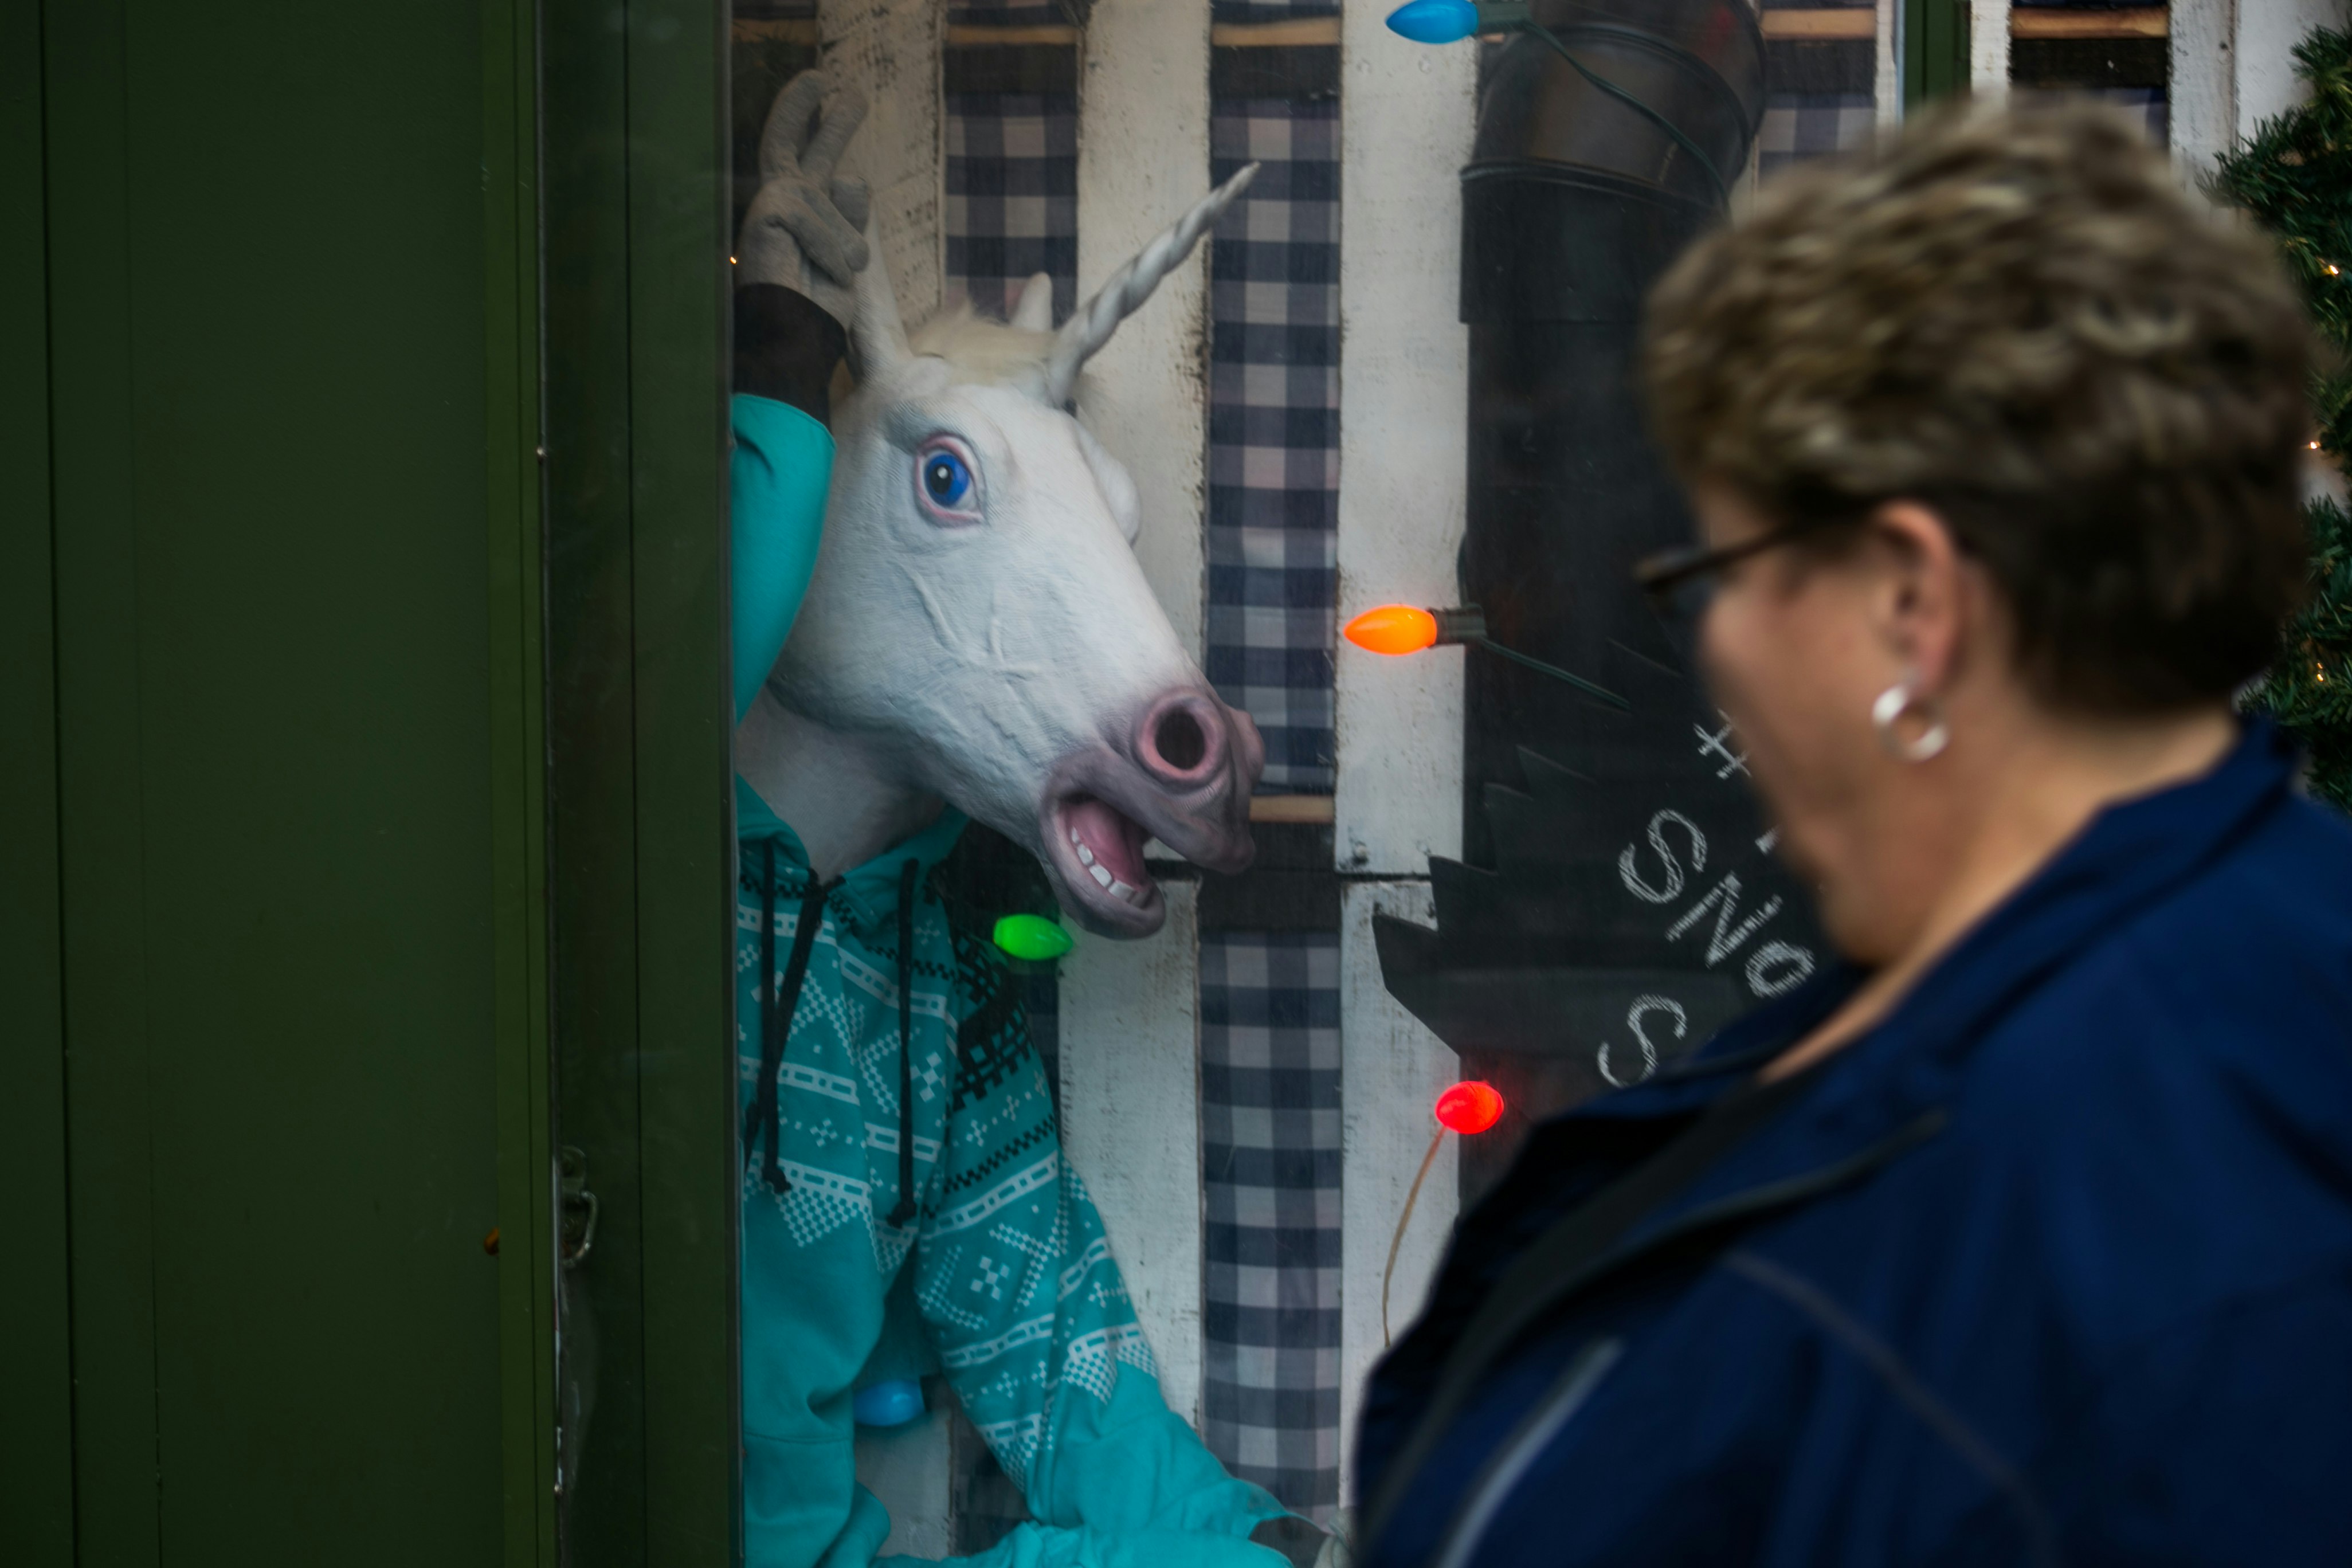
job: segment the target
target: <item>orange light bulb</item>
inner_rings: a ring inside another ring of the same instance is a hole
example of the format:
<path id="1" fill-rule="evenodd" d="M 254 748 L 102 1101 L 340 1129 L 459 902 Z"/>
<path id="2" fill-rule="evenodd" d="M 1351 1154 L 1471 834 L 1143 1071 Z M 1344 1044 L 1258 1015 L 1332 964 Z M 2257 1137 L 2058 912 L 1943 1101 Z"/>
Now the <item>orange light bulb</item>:
<path id="1" fill-rule="evenodd" d="M 1505 1110 L 1504 1097 L 1489 1084 L 1476 1080 L 1466 1080 L 1449 1087 L 1437 1098 L 1433 1113 L 1443 1127 L 1465 1135 L 1474 1135 L 1488 1130 L 1499 1120 Z"/>
<path id="2" fill-rule="evenodd" d="M 1366 611 L 1348 622 L 1342 633 L 1353 644 L 1370 652 L 1401 657 L 1434 647 L 1438 633 L 1437 618 L 1425 609 L 1403 605 L 1390 605 Z"/>

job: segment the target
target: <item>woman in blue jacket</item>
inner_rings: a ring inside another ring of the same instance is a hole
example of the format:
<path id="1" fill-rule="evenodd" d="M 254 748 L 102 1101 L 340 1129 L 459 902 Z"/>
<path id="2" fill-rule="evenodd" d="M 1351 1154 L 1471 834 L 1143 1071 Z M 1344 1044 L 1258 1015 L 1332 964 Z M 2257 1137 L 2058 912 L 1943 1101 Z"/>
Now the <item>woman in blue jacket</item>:
<path id="1" fill-rule="evenodd" d="M 1373 1564 L 2352 1563 L 2352 828 L 2298 796 L 2294 753 L 2269 724 L 2233 714 L 2231 693 L 2265 664 L 2300 586 L 2308 328 L 2267 244 L 2204 208 L 2119 116 L 2049 108 L 1935 117 L 1871 159 L 1786 178 L 1742 222 L 1701 241 L 1653 299 L 1646 366 L 1658 435 L 1691 491 L 1705 545 L 1643 568 L 1645 584 L 1693 617 L 1703 669 L 1845 963 L 1727 1031 L 1684 1068 L 1539 1128 L 1511 1174 L 1463 1226 L 1423 1318 L 1378 1370 L 1359 1440 Z"/>

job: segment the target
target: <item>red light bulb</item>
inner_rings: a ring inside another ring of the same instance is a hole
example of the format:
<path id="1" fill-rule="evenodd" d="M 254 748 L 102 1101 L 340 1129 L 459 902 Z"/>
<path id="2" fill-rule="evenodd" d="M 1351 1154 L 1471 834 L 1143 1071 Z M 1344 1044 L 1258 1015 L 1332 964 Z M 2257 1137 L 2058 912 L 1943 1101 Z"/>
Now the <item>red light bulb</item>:
<path id="1" fill-rule="evenodd" d="M 1347 622 L 1342 634 L 1353 644 L 1369 651 L 1391 656 L 1409 655 L 1435 646 L 1439 629 L 1437 618 L 1426 609 L 1402 605 L 1390 605 L 1369 610 Z"/>
<path id="2" fill-rule="evenodd" d="M 1444 1128 L 1466 1135 L 1474 1135 L 1490 1129 L 1501 1118 L 1506 1107 L 1502 1095 L 1485 1081 L 1466 1080 L 1449 1087 L 1438 1097 L 1433 1108 L 1434 1117 Z"/>

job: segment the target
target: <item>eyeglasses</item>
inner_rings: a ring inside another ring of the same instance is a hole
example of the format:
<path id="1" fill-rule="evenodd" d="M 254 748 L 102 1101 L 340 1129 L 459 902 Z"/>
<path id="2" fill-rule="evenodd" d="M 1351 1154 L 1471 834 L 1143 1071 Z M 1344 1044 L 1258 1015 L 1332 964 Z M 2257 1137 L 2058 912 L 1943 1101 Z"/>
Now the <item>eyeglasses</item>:
<path id="1" fill-rule="evenodd" d="M 1695 628 L 1720 584 L 1720 575 L 1727 567 L 1828 526 L 1839 520 L 1829 517 L 1811 517 L 1773 528 L 1737 544 L 1712 549 L 1695 546 L 1665 551 L 1643 559 L 1633 568 L 1633 579 L 1662 617 L 1684 628 Z"/>

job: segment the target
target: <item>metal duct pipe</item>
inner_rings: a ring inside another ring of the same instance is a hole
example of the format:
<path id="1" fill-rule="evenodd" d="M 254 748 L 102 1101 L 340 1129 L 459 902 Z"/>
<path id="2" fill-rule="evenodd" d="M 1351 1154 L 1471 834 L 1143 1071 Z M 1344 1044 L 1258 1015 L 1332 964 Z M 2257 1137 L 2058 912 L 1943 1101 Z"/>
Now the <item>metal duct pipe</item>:
<path id="1" fill-rule="evenodd" d="M 1517 34 L 1488 61 L 1471 163 L 1462 172 L 1462 319 L 1470 329 L 1469 503 L 1463 565 L 1465 602 L 1482 605 L 1496 640 L 1574 671 L 1596 672 L 1617 660 L 1612 646 L 1672 658 L 1629 579 L 1640 556 L 1687 541 L 1687 514 L 1649 446 L 1633 374 L 1642 300 L 1673 259 L 1718 216 L 1712 183 L 1685 150 L 1640 112 L 1598 89 L 1539 37 Z M 1745 0 L 1538 0 L 1534 16 L 1589 66 L 1675 123 L 1729 180 L 1743 175 L 1764 103 L 1764 40 Z M 1464 843 L 1471 861 L 1491 865 L 1497 851 L 1483 805 L 1487 784 L 1521 784 L 1520 747 L 1562 757 L 1591 727 L 1591 704 L 1557 683 L 1487 659 L 1469 665 Z"/>
<path id="2" fill-rule="evenodd" d="M 1618 713 L 1538 673 L 1474 651 L 1466 668 L 1465 863 L 1432 860 L 1437 931 L 1382 920 L 1376 928 L 1388 987 L 1512 1103 L 1501 1127 L 1463 1145 L 1465 1205 L 1502 1171 L 1532 1121 L 1670 1059 L 1811 962 L 1816 939 L 1801 890 L 1772 862 L 1739 772 L 1701 744 L 1720 723 L 1632 584 L 1636 560 L 1689 539 L 1688 515 L 1648 441 L 1633 372 L 1643 297 L 1681 250 L 1719 216 L 1715 179 L 1690 153 L 1694 146 L 1730 183 L 1743 178 L 1764 103 L 1764 41 L 1746 0 L 1537 0 L 1532 13 L 1590 71 L 1656 111 L 1682 138 L 1587 78 L 1538 35 L 1516 33 L 1488 58 L 1472 163 L 1462 172 L 1462 318 L 1470 330 L 1469 471 L 1461 602 L 1481 606 L 1494 640 L 1624 693 L 1634 710 Z M 1683 858 L 1671 903 L 1627 891 L 1622 855 L 1647 843 L 1662 809 L 1680 816 L 1667 841 Z M 1712 910 L 1737 900 L 1738 912 L 1712 943 Z M 1683 831 L 1708 837 L 1703 879 Z M 1697 918 L 1675 928 L 1688 904 L 1712 898 Z M 1746 969 L 1769 945 L 1757 982 Z"/>

